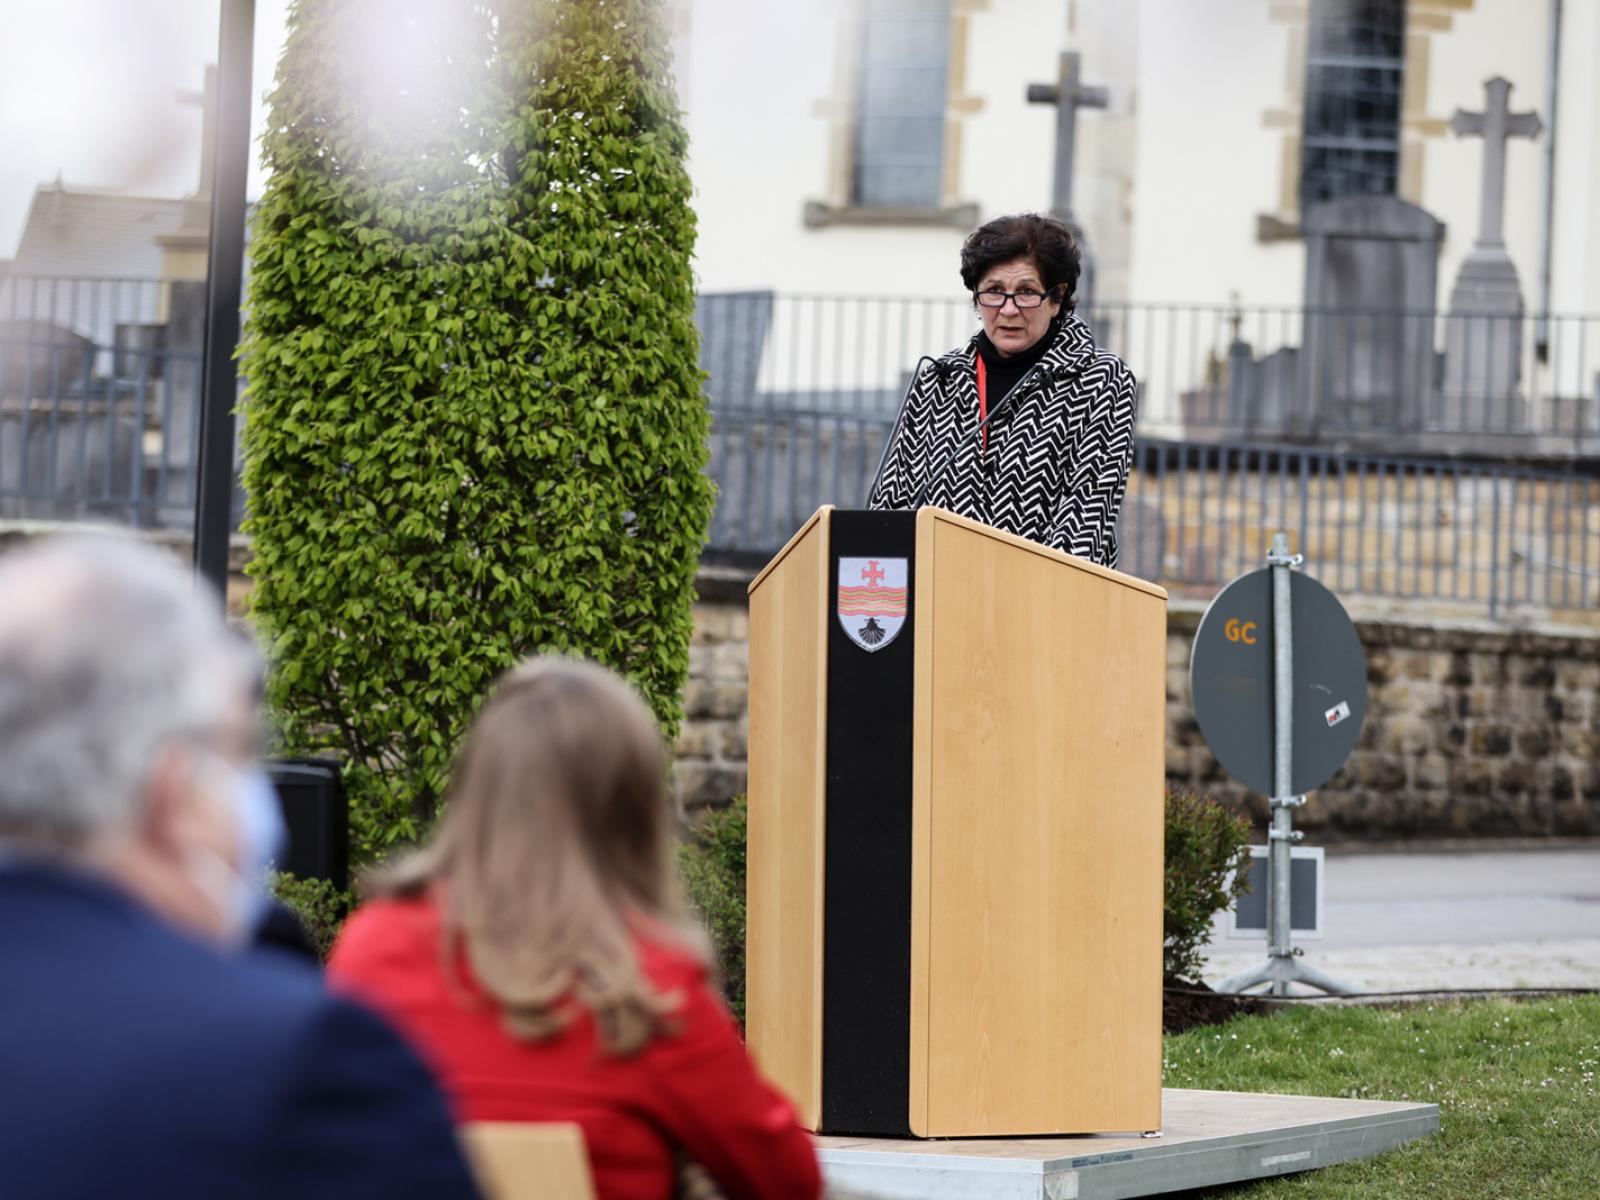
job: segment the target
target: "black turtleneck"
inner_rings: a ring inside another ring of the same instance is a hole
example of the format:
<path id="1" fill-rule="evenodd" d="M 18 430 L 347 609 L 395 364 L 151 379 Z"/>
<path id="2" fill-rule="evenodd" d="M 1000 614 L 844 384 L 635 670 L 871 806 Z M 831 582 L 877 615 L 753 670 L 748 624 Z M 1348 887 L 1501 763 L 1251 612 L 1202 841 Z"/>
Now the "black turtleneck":
<path id="1" fill-rule="evenodd" d="M 1046 331 L 1034 345 L 1012 356 L 1002 356 L 984 331 L 979 331 L 976 338 L 977 351 L 982 356 L 986 370 L 986 386 L 988 405 L 991 411 L 1014 385 L 1019 382 L 1025 373 L 1042 359 L 1052 343 L 1059 328 L 1059 324 L 1053 321 Z"/>

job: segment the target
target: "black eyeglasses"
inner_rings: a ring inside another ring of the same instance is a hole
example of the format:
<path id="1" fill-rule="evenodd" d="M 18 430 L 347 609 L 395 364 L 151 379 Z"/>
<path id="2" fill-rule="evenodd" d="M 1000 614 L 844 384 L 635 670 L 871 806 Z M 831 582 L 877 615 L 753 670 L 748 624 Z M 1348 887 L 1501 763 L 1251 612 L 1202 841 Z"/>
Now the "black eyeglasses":
<path id="1" fill-rule="evenodd" d="M 1003 308 L 1008 299 L 1012 300 L 1018 309 L 1031 309 L 1040 307 L 1050 294 L 1037 292 L 1031 289 L 1023 289 L 1015 292 L 1008 292 L 997 290 L 988 290 L 977 293 L 977 303 L 983 307 L 995 309 Z"/>

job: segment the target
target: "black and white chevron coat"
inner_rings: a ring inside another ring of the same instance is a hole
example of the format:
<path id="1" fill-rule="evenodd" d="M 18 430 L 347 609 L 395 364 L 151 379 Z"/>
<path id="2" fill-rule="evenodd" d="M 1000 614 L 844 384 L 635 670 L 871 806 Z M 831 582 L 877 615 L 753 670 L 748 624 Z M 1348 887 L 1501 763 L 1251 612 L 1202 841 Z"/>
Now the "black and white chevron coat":
<path id="1" fill-rule="evenodd" d="M 989 422 L 987 451 L 973 434 L 977 425 L 976 338 L 924 367 L 913 383 L 866 506 L 871 509 L 906 509 L 915 502 L 940 507 L 1105 566 L 1116 566 L 1118 551 L 1115 527 L 1131 464 L 1135 421 L 1136 383 L 1126 363 L 1096 345 L 1086 324 L 1069 313 L 1046 336 L 1053 340 L 1040 360 L 1017 384 L 1017 395 Z M 960 441 L 962 447 L 948 469 L 918 501 L 917 494 L 931 473 L 943 463 Z M 988 395 L 989 412 L 995 413 L 1001 397 Z"/>

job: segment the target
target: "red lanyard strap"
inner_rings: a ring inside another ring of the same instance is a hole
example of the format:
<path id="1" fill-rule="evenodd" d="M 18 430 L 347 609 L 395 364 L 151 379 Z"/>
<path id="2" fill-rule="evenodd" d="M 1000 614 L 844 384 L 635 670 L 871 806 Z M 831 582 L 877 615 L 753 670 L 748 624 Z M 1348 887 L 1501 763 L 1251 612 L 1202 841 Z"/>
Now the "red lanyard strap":
<path id="1" fill-rule="evenodd" d="M 979 406 L 979 412 L 980 426 L 987 420 L 986 374 L 985 363 L 981 353 L 976 353 L 976 377 Z M 987 427 L 982 429 L 982 449 L 985 454 L 987 450 Z"/>

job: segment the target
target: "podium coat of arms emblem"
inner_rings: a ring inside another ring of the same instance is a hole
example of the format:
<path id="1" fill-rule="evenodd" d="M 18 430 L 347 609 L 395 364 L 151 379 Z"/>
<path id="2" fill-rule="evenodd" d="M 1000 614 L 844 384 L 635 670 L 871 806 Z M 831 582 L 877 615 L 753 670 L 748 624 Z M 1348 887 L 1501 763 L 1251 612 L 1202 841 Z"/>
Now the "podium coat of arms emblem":
<path id="1" fill-rule="evenodd" d="M 868 652 L 881 650 L 892 642 L 904 626 L 908 609 L 908 560 L 904 558 L 869 558 L 841 556 L 838 562 L 838 579 L 836 611 L 841 627 L 852 642 Z"/>

